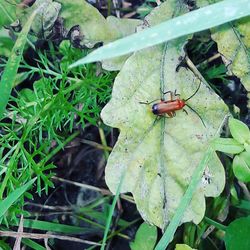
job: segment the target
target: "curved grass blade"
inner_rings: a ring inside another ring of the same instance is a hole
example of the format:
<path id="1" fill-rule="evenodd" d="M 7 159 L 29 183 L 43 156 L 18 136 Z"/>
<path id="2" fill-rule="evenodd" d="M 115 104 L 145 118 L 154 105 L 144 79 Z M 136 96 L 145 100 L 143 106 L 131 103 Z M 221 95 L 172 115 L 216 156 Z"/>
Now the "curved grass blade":
<path id="1" fill-rule="evenodd" d="M 70 65 L 70 68 L 84 64 L 111 58 L 123 55 L 142 49 L 186 35 L 201 31 L 207 29 L 250 15 L 250 4 L 249 0 L 225 0 L 218 3 L 210 5 L 205 7 L 188 13 L 157 25 L 153 27 L 108 44 L 94 51 L 85 57 Z"/>
<path id="2" fill-rule="evenodd" d="M 5 109 L 8 102 L 12 87 L 14 84 L 16 77 L 19 65 L 22 58 L 23 51 L 27 40 L 27 36 L 34 18 L 37 12 L 38 11 L 34 11 L 23 28 L 13 48 L 10 56 L 7 63 L 0 82 L 0 89 L 1 93 L 0 98 L 0 120 L 2 117 Z"/>

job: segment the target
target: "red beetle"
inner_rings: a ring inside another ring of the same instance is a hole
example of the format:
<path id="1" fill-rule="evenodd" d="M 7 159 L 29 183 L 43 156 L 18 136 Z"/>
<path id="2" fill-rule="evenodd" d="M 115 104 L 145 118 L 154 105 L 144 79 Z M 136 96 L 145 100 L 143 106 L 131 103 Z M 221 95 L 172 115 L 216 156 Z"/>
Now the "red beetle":
<path id="1" fill-rule="evenodd" d="M 153 114 L 160 116 L 165 116 L 166 113 L 170 119 L 171 118 L 175 116 L 175 111 L 177 111 L 183 109 L 186 113 L 188 112 L 184 109 L 184 106 L 188 106 L 192 111 L 196 113 L 201 120 L 204 126 L 206 126 L 205 125 L 201 117 L 193 108 L 189 106 L 186 102 L 194 96 L 198 91 L 201 85 L 201 81 L 197 89 L 189 98 L 185 99 L 180 99 L 179 94 L 176 94 L 176 92 L 168 91 L 163 94 L 170 93 L 170 100 L 162 100 L 159 102 L 152 105 L 152 110 Z M 153 102 L 151 102 L 149 103 L 139 102 L 143 104 L 149 104 Z M 173 96 L 177 96 L 176 100 L 175 98 L 174 100 Z"/>
<path id="2" fill-rule="evenodd" d="M 186 105 L 185 100 L 177 99 L 173 100 L 164 101 L 162 100 L 158 103 L 153 104 L 152 106 L 152 110 L 153 114 L 158 115 L 162 115 L 166 114 L 170 117 L 174 117 L 175 115 L 175 111 L 183 109 L 184 106 Z"/>

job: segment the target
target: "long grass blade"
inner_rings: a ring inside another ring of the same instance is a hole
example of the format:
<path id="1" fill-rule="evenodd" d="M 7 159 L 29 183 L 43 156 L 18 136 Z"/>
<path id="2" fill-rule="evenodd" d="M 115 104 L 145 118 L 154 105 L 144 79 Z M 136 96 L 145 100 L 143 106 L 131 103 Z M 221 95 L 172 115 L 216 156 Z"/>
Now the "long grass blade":
<path id="1" fill-rule="evenodd" d="M 99 48 L 83 58 L 70 65 L 70 68 L 84 64 L 111 58 L 123 55 L 142 49 L 186 35 L 201 31 L 250 15 L 250 0 L 225 0 L 218 3 L 207 6 L 175 18 L 164 22 L 151 28 L 145 29 L 145 30 L 108 44 Z"/>
<path id="2" fill-rule="evenodd" d="M 25 228 L 35 229 L 47 231 L 62 233 L 69 234 L 79 234 L 91 232 L 96 232 L 101 230 L 97 228 L 81 227 L 68 225 L 51 222 L 46 221 L 34 220 L 28 219 L 24 219 L 23 226 Z M 12 221 L 9 224 L 13 226 L 17 226 L 19 223 L 19 221 L 16 222 Z"/>
<path id="3" fill-rule="evenodd" d="M 8 102 L 12 87 L 14 85 L 17 74 L 18 69 L 21 61 L 24 48 L 25 45 L 27 40 L 27 36 L 34 18 L 37 12 L 38 11 L 34 11 L 24 26 L 17 39 L 13 48 L 10 56 L 7 63 L 0 82 L 0 93 L 1 91 L 0 100 L 0 120 L 2 117 L 5 109 Z"/>
<path id="4" fill-rule="evenodd" d="M 194 172 L 192 178 L 186 191 L 174 215 L 167 228 L 162 237 L 158 243 L 155 248 L 155 250 L 165 250 L 170 242 L 171 242 L 177 229 L 180 224 L 185 212 L 193 197 L 194 193 L 196 190 L 201 180 L 202 176 L 213 153 L 215 153 L 214 149 L 212 145 L 210 145 L 204 155 Z M 221 134 L 221 130 L 224 125 L 227 121 L 229 116 L 225 116 L 221 123 L 220 127 L 219 127 L 215 136 L 216 137 Z"/>
<path id="5" fill-rule="evenodd" d="M 158 243 L 155 249 L 156 250 L 164 250 L 172 240 L 175 232 L 180 224 L 182 218 L 187 208 L 190 203 L 197 186 L 201 179 L 204 171 L 211 156 L 213 152 L 213 151 L 212 147 L 209 147 L 200 163 L 195 171 L 195 172 L 187 189 L 173 217 L 164 234 Z"/>

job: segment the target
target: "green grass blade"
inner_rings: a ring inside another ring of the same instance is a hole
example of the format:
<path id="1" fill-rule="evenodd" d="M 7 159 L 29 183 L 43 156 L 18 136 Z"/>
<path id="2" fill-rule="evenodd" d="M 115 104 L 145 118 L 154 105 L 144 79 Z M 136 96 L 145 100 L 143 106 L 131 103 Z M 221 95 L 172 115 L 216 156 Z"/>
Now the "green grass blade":
<path id="1" fill-rule="evenodd" d="M 119 199 L 120 192 L 123 182 L 125 174 L 125 172 L 124 172 L 121 177 L 120 183 L 119 184 L 117 188 L 115 196 L 112 202 L 112 204 L 109 210 L 108 219 L 107 217 L 105 228 L 104 234 L 101 247 L 101 250 L 105 250 L 106 242 L 108 238 L 108 234 L 111 226 L 112 221 L 112 217 L 114 213 L 115 207 L 117 203 L 118 197 Z"/>
<path id="2" fill-rule="evenodd" d="M 25 244 L 25 245 L 30 247 L 31 249 L 40 250 L 45 250 L 47 249 L 34 241 L 29 239 L 22 239 L 23 244 Z"/>
<path id="3" fill-rule="evenodd" d="M 20 196 L 35 182 L 36 178 L 35 178 L 31 180 L 23 186 L 19 188 L 14 191 L 5 199 L 1 201 L 0 202 L 0 218 L 4 215 L 12 204 L 19 199 Z"/>
<path id="4" fill-rule="evenodd" d="M 27 40 L 27 36 L 34 18 L 36 14 L 36 10 L 29 18 L 25 25 L 24 26 L 13 48 L 10 56 L 7 63 L 0 82 L 0 89 L 1 93 L 0 98 L 0 120 L 2 117 L 5 109 L 8 102 L 12 87 L 14 84 L 16 77 L 19 65 L 22 58 L 23 51 Z"/>
<path id="5" fill-rule="evenodd" d="M 201 179 L 204 171 L 211 156 L 214 151 L 212 147 L 209 147 L 204 155 L 203 159 L 202 159 L 194 173 L 190 183 L 178 207 L 171 221 L 162 237 L 158 243 L 155 249 L 156 250 L 164 250 L 172 240 L 175 232 L 180 224 L 182 218 L 187 208 L 190 203 L 194 193 L 197 188 L 197 186 Z"/>
<path id="6" fill-rule="evenodd" d="M 42 221 L 36 220 L 24 219 L 23 223 L 23 227 L 25 228 L 36 229 L 45 231 L 58 232 L 58 233 L 73 234 L 83 233 L 94 232 L 99 231 L 99 229 L 91 228 L 87 227 L 83 227 L 73 226 L 62 224 L 52 222 Z M 19 221 L 15 222 L 10 222 L 10 225 L 14 226 L 18 226 L 19 225 Z"/>
<path id="7" fill-rule="evenodd" d="M 218 3 L 207 6 L 167 21 L 153 27 L 116 41 L 103 46 L 100 48 L 94 51 L 85 57 L 70 65 L 70 68 L 80 65 L 92 62 L 99 61 L 119 56 L 145 48 L 180 37 L 207 29 L 241 18 L 250 14 L 250 4 L 249 0 L 225 0 Z"/>

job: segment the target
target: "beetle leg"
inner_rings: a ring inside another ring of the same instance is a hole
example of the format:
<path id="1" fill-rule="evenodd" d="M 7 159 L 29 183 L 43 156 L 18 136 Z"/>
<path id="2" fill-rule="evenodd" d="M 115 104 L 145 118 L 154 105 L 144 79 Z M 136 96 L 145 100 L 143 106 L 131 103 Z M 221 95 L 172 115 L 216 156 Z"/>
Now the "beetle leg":
<path id="1" fill-rule="evenodd" d="M 162 116 L 161 115 L 157 115 L 155 119 L 153 124 L 155 125 L 157 121 L 158 123 L 158 120 L 160 120 Z"/>
<path id="2" fill-rule="evenodd" d="M 171 91 L 165 91 L 167 92 L 163 92 L 163 96 L 164 95 L 168 93 L 170 94 L 170 99 L 172 102 L 173 98 L 173 92 Z"/>
<path id="3" fill-rule="evenodd" d="M 185 114 L 188 115 L 188 112 L 184 109 L 183 108 L 183 112 L 187 113 Z"/>
<path id="4" fill-rule="evenodd" d="M 168 118 L 172 118 L 176 115 L 174 111 L 169 111 L 171 112 L 167 112 L 167 115 L 169 115 L 164 117 Z"/>
<path id="5" fill-rule="evenodd" d="M 174 94 L 174 96 L 178 96 L 178 99 L 180 99 L 180 94 L 175 93 L 178 91 L 175 89 Z"/>

